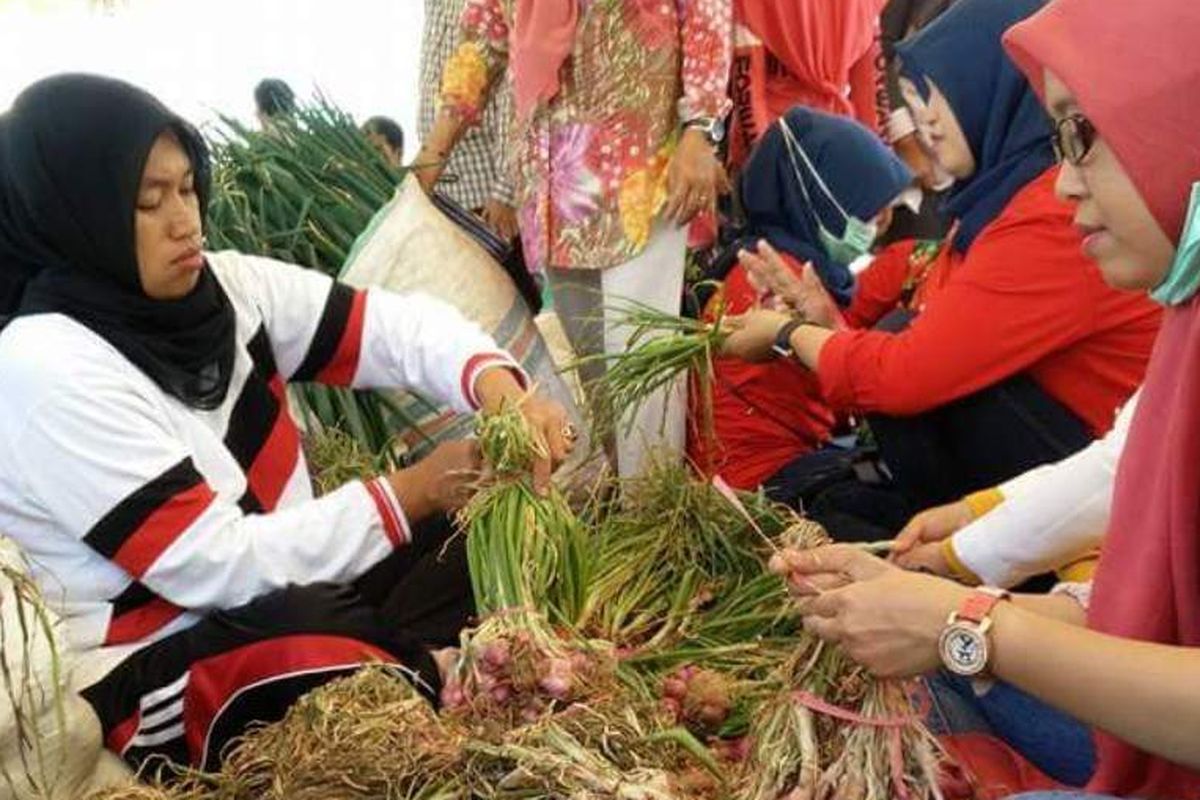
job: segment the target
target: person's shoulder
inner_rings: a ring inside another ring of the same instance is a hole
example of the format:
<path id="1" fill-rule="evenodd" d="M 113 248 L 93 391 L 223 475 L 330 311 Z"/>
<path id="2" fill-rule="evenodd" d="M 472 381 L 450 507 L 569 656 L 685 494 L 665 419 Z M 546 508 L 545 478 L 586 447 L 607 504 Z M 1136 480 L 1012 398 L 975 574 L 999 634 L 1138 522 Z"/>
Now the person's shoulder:
<path id="1" fill-rule="evenodd" d="M 231 302 L 238 316 L 238 324 L 255 326 L 261 316 L 261 303 L 272 291 L 271 271 L 288 270 L 290 265 L 268 258 L 246 254 L 236 251 L 229 250 L 205 254 L 210 268 Z"/>
<path id="2" fill-rule="evenodd" d="M 1072 223 L 1074 212 L 1073 206 L 1056 194 L 1055 186 L 1059 172 L 1059 165 L 1054 165 L 1024 186 L 1015 194 L 996 221 L 997 227 L 1015 224 L 1032 224 L 1052 228 L 1060 228 L 1073 231 Z"/>
<path id="3" fill-rule="evenodd" d="M 1019 248 L 1022 261 L 1031 265 L 1051 260 L 1057 263 L 1068 261 L 1082 265 L 1089 263 L 1082 251 L 1082 233 L 1074 224 L 1074 206 L 1056 195 L 1055 186 L 1059 170 L 1056 164 L 1027 184 L 1012 197 L 1000 215 L 983 230 L 966 255 L 969 261 L 984 254 L 1000 255 L 1009 260 L 1012 248 Z"/>
<path id="4" fill-rule="evenodd" d="M 252 255 L 230 250 L 206 253 L 206 259 L 213 273 L 231 299 L 237 302 L 244 300 L 251 301 L 281 284 L 288 285 L 300 278 L 308 280 L 316 279 L 322 281 L 329 280 L 322 273 L 290 263 L 267 257 Z"/>
<path id="5" fill-rule="evenodd" d="M 142 391 L 145 379 L 113 346 L 85 326 L 62 314 L 38 314 L 15 319 L 0 334 L 0 374 L 4 375 L 4 391 L 0 393 L 0 406 L 8 415 L 17 416 L 33 411 L 50 401 L 83 395 L 118 387 L 132 391 Z"/>
<path id="6" fill-rule="evenodd" d="M 258 261 L 264 260 L 232 250 L 206 253 L 205 258 L 213 273 L 230 298 L 236 301 L 242 296 L 252 291 L 258 279 Z"/>

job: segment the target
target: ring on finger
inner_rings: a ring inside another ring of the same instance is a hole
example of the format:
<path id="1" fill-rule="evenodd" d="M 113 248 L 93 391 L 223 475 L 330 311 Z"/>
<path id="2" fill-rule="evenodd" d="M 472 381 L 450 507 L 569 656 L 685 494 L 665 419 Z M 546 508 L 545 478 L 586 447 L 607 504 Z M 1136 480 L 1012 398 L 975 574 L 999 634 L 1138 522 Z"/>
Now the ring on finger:
<path id="1" fill-rule="evenodd" d="M 569 441 L 575 440 L 578 436 L 578 432 L 575 426 L 572 423 L 568 422 L 561 428 L 561 434 L 563 438 Z"/>

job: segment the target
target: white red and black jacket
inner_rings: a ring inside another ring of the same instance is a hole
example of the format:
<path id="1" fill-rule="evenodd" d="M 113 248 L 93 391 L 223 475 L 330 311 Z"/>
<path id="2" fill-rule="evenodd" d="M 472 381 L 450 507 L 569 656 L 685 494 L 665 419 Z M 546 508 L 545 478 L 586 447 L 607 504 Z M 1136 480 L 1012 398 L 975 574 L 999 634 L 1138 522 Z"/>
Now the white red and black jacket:
<path id="1" fill-rule="evenodd" d="M 284 383 L 295 380 L 363 388 L 412 387 L 463 412 L 475 409 L 474 382 L 483 369 L 500 364 L 520 369 L 487 335 L 447 304 L 423 295 L 402 296 L 380 290 L 357 292 L 313 271 L 226 251 L 207 258 L 237 311 L 237 356 L 226 401 L 212 411 L 193 410 L 167 394 L 100 337 L 66 316 L 51 314 L 17 318 L 0 335 L 0 529 L 24 548 L 49 604 L 66 618 L 71 644 L 84 651 L 110 646 L 125 653 L 189 626 L 210 610 L 234 608 L 288 584 L 353 580 L 411 538 L 404 512 L 385 480 L 352 483 L 314 500 L 298 432 L 285 406 Z"/>

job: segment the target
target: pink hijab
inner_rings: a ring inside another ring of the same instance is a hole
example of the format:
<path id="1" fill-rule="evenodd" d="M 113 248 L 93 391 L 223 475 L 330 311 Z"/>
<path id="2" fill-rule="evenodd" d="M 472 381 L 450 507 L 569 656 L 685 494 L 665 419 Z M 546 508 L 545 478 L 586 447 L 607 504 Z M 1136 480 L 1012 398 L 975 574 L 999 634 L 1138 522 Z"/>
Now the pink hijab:
<path id="1" fill-rule="evenodd" d="M 528 119 L 539 102 L 546 101 L 554 97 L 560 89 L 560 70 L 573 48 L 578 20 L 579 8 L 578 0 L 516 0 L 514 22 L 510 32 L 510 67 L 512 71 L 514 97 L 518 119 Z"/>
<path id="2" fill-rule="evenodd" d="M 1008 50 L 1036 88 L 1043 84 L 1043 69 L 1049 69 L 1071 89 L 1081 109 L 1115 153 L 1163 229 L 1176 241 L 1181 236 L 1192 184 L 1200 180 L 1200 107 L 1195 90 L 1200 84 L 1200 61 L 1194 54 L 1200 39 L 1200 3 L 1195 0 L 1144 0 L 1120 2 L 1101 0 L 1057 0 L 1006 35 Z M 1098 631 L 1130 639 L 1200 648 L 1200 297 L 1166 311 L 1129 438 L 1119 467 L 1109 530 L 1095 584 L 1088 625 Z M 1097 732 L 1097 770 L 1089 789 L 1106 794 L 1152 798 L 1200 798 L 1200 773 L 1147 754 L 1110 735 Z"/>

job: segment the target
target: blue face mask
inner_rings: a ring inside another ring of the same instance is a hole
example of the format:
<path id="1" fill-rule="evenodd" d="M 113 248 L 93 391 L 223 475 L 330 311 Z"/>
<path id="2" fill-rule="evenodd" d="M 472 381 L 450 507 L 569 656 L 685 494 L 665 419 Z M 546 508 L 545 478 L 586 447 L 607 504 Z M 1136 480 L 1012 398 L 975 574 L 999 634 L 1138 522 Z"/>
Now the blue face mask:
<path id="1" fill-rule="evenodd" d="M 1192 298 L 1200 288 L 1200 183 L 1195 183 L 1193 187 L 1184 231 L 1177 249 L 1175 258 L 1165 278 L 1150 294 L 1153 299 L 1163 305 L 1172 306 L 1183 304 Z"/>
<path id="2" fill-rule="evenodd" d="M 878 226 L 873 222 L 866 222 L 850 214 L 841 206 L 819 174 L 792 131 L 786 119 L 781 117 L 779 121 L 787 151 L 792 162 L 794 174 L 815 219 L 821 244 L 832 260 L 842 264 L 848 264 L 869 253 L 878 233 Z M 841 236 L 834 235 L 823 223 L 810 195 L 800 167 L 801 160 L 813 178 L 816 184 L 845 221 L 845 229 Z"/>

